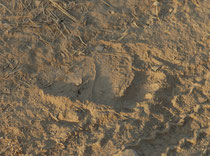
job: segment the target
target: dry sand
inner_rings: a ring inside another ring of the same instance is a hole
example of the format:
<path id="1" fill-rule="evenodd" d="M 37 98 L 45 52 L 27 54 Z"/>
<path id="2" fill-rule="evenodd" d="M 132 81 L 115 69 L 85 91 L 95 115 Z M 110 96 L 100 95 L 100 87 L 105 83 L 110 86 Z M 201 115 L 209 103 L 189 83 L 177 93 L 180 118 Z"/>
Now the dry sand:
<path id="1" fill-rule="evenodd" d="M 66 0 L 0 0 L 0 155 L 5 156 L 15 155 L 20 156 L 26 155 L 69 156 L 166 156 L 205 156 L 210 155 L 210 73 L 209 69 L 210 65 L 209 51 L 210 47 L 210 20 L 210 0 L 204 0 Z"/>

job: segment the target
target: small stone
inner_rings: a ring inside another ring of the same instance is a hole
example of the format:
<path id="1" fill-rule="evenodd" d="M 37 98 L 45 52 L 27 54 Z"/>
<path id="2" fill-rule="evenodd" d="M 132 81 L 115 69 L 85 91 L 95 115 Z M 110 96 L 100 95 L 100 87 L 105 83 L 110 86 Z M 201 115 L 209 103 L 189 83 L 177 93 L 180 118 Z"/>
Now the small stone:
<path id="1" fill-rule="evenodd" d="M 145 99 L 149 99 L 148 100 L 153 98 L 153 95 L 151 93 L 147 93 L 146 95 L 145 93 Z"/>
<path id="2" fill-rule="evenodd" d="M 76 85 L 77 86 L 81 85 L 82 83 L 82 79 L 80 75 L 75 75 L 74 73 L 70 73 L 67 77 L 67 81 L 68 83 L 72 83 Z"/>
<path id="3" fill-rule="evenodd" d="M 162 67 L 159 65 L 154 65 L 156 66 L 153 66 L 150 68 L 154 71 L 156 71 L 160 69 Z"/>
<path id="4" fill-rule="evenodd" d="M 158 6 L 159 4 L 159 2 L 157 1 L 153 3 L 154 6 Z"/>
<path id="5" fill-rule="evenodd" d="M 104 48 L 103 46 L 97 46 L 96 49 L 96 51 L 102 52 Z"/>
<path id="6" fill-rule="evenodd" d="M 131 23 L 134 28 L 137 27 L 135 28 L 139 28 L 139 27 L 135 21 L 134 21 Z"/>
<path id="7" fill-rule="evenodd" d="M 79 117 L 75 111 L 66 111 L 65 114 L 65 118 L 64 119 L 69 122 L 79 122 Z"/>
<path id="8" fill-rule="evenodd" d="M 202 107 L 200 105 L 196 105 L 194 108 L 194 112 L 199 113 L 203 112 L 202 111 Z"/>
<path id="9" fill-rule="evenodd" d="M 193 120 L 191 124 L 190 125 L 191 129 L 197 130 L 201 128 L 198 122 L 197 122 Z"/>
<path id="10" fill-rule="evenodd" d="M 111 10 L 110 13 L 111 14 L 113 14 L 111 15 L 115 14 L 115 11 Z"/>
<path id="11" fill-rule="evenodd" d="M 39 6 L 41 2 L 39 1 L 35 1 L 35 6 L 38 7 Z"/>
<path id="12" fill-rule="evenodd" d="M 114 156 L 138 156 L 138 154 L 136 153 L 137 152 L 131 149 L 127 149 L 123 151 L 122 151 L 116 155 Z"/>
<path id="13" fill-rule="evenodd" d="M 79 117 L 75 111 L 74 111 L 68 110 L 70 111 L 66 111 L 66 112 L 62 114 L 63 113 L 59 113 L 58 118 L 60 120 L 62 120 L 70 122 L 79 122 Z"/>

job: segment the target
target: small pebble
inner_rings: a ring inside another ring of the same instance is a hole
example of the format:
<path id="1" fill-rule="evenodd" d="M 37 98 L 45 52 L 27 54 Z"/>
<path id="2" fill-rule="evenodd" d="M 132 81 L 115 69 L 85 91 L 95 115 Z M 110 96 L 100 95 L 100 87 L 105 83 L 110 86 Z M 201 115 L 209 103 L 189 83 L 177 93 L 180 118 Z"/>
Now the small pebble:
<path id="1" fill-rule="evenodd" d="M 96 51 L 102 52 L 104 48 L 103 46 L 97 46 L 96 49 Z"/>
<path id="2" fill-rule="evenodd" d="M 111 10 L 110 13 L 111 14 L 113 14 L 111 15 L 115 14 L 115 11 Z"/>
<path id="3" fill-rule="evenodd" d="M 148 100 L 153 98 L 153 95 L 150 93 L 148 93 L 145 95 L 145 99 L 149 99 Z"/>
<path id="4" fill-rule="evenodd" d="M 123 151 L 116 155 L 117 156 L 138 156 L 138 154 L 136 153 L 137 152 L 132 149 L 125 149 L 127 150 Z"/>

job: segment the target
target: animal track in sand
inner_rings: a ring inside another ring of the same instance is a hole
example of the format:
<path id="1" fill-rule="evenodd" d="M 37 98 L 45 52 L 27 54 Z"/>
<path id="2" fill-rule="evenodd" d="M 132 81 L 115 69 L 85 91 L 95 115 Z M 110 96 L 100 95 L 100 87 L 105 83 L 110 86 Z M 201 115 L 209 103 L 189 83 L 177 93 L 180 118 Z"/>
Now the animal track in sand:
<path id="1" fill-rule="evenodd" d="M 64 96 L 69 98 L 74 101 L 75 100 L 82 100 L 80 101 L 88 100 L 101 103 L 102 104 L 108 104 L 113 102 L 114 98 L 123 96 L 125 89 L 129 86 L 133 79 L 134 75 L 131 68 L 131 63 L 130 59 L 114 56 L 97 55 L 93 57 L 84 57 L 76 59 L 71 71 L 67 74 L 59 70 L 51 72 L 41 72 L 39 78 L 38 83 L 40 87 L 44 92 L 45 94 L 49 94 L 55 96 Z M 56 73 L 62 73 L 57 75 Z"/>
<path id="2" fill-rule="evenodd" d="M 49 94 L 55 96 L 64 96 L 68 98 L 73 101 L 78 100 L 83 101 L 87 100 L 92 101 L 99 104 L 103 104 L 113 106 L 119 105 L 121 106 L 129 104 L 131 105 L 145 100 L 150 100 L 154 98 L 154 93 L 158 90 L 165 78 L 165 75 L 161 72 L 153 72 L 133 71 L 132 66 L 132 61 L 130 56 L 123 57 L 118 55 L 109 55 L 98 53 L 91 57 L 87 56 L 75 58 L 75 62 L 72 67 L 72 70 L 67 73 L 64 72 L 59 69 L 56 71 L 47 71 L 40 73 L 38 82 L 39 86 L 44 92 L 45 94 Z"/>

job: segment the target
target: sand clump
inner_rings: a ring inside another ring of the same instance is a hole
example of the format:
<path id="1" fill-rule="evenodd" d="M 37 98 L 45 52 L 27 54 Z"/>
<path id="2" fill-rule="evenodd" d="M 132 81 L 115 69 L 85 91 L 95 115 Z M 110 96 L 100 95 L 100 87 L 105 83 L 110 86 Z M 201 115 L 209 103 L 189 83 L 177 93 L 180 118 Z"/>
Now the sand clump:
<path id="1" fill-rule="evenodd" d="M 156 1 L 152 0 L 74 0 L 70 1 L 64 0 L 0 0 L 0 7 L 0 155 L 45 155 L 112 156 L 188 155 L 210 155 L 209 145 L 210 135 L 209 121 L 210 117 L 210 74 L 209 70 L 210 64 L 209 51 L 210 45 L 208 16 L 210 5 L 207 0 L 160 0 Z"/>

